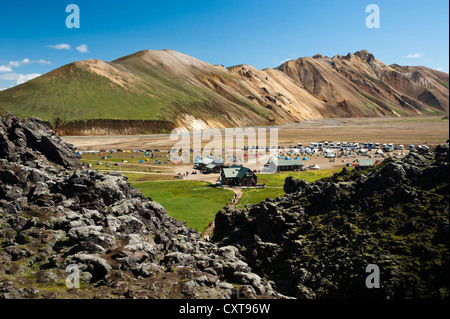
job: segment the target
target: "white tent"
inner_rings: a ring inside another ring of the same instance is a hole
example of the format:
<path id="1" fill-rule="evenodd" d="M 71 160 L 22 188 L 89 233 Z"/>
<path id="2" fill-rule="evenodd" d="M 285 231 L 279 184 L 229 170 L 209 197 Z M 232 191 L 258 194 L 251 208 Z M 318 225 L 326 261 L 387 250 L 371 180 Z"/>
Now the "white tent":
<path id="1" fill-rule="evenodd" d="M 321 168 L 317 165 L 319 164 L 315 164 L 310 167 L 311 169 L 316 170 L 317 170 Z"/>
<path id="2" fill-rule="evenodd" d="M 374 153 L 377 154 L 383 154 L 383 151 L 380 149 L 379 149 Z"/>

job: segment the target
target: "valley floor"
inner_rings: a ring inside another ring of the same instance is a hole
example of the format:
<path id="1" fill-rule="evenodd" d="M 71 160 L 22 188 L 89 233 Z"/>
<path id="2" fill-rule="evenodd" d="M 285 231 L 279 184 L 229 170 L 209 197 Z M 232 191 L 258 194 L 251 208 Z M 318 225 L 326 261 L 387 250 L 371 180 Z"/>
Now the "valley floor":
<path id="1" fill-rule="evenodd" d="M 413 144 L 427 144 L 437 145 L 446 141 L 449 135 L 449 118 L 434 117 L 368 118 L 341 118 L 312 120 L 290 125 L 278 126 L 278 140 L 281 145 L 295 144 L 300 142 L 304 145 L 314 142 L 325 141 L 370 142 L 402 144 L 406 145 Z M 175 142 L 170 140 L 170 134 L 154 134 L 152 135 L 106 136 L 62 136 L 64 140 L 77 146 L 79 150 L 97 150 L 101 148 L 119 148 L 126 149 L 151 148 L 170 149 Z"/>
<path id="2" fill-rule="evenodd" d="M 193 163 L 175 164 L 169 160 L 168 151 L 175 142 L 170 140 L 170 135 L 157 134 L 144 136 L 118 136 L 62 137 L 67 141 L 75 145 L 79 151 L 94 151 L 98 153 L 84 154 L 81 159 L 99 171 L 120 170 L 134 186 L 140 189 L 146 195 L 161 203 L 173 217 L 187 222 L 188 226 L 203 232 L 220 208 L 224 207 L 234 195 L 233 190 L 227 189 L 219 189 L 212 187 L 219 178 L 219 174 L 194 174 Z M 286 153 L 290 145 L 295 145 L 300 142 L 306 147 L 311 142 L 331 141 L 342 142 L 342 141 L 363 143 L 368 142 L 403 144 L 406 148 L 411 144 L 419 145 L 426 144 L 432 147 L 448 140 L 449 130 L 449 120 L 438 117 L 410 117 L 408 118 L 354 118 L 317 120 L 278 127 L 278 144 L 286 147 Z M 352 157 L 343 157 L 332 160 L 322 155 L 308 155 L 309 160 L 303 163 L 308 166 L 318 164 L 321 170 L 298 172 L 283 172 L 275 174 L 267 174 L 257 173 L 259 183 L 267 184 L 265 189 L 243 189 L 235 206 L 242 207 L 248 204 L 255 204 L 266 199 L 284 195 L 283 187 L 285 178 L 291 176 L 311 182 L 338 172 L 345 166 L 358 159 L 368 158 L 359 154 Z M 107 152 L 101 155 L 98 151 L 102 149 L 119 149 L 135 151 L 139 149 L 155 149 L 159 149 L 152 159 L 140 153 L 129 152 L 111 154 Z M 258 164 L 242 163 L 256 172 L 267 162 L 268 157 L 263 151 Z M 400 158 L 407 155 L 408 151 L 391 153 L 386 156 L 394 156 Z M 177 174 L 190 173 L 180 181 Z M 120 167 L 113 164 L 120 163 Z M 104 159 L 107 154 L 110 158 Z M 154 162 L 159 160 L 160 164 Z"/>

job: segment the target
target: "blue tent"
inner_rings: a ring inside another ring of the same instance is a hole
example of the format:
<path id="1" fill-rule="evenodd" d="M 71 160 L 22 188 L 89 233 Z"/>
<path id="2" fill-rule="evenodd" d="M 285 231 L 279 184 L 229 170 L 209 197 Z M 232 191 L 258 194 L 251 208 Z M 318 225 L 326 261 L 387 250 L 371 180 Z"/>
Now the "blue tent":
<path id="1" fill-rule="evenodd" d="M 306 157 L 305 157 L 301 160 L 310 160 Z"/>
<path id="2" fill-rule="evenodd" d="M 140 163 L 144 163 L 144 161 L 142 160 L 140 160 Z"/>
<path id="3" fill-rule="evenodd" d="M 283 157 L 279 156 L 278 155 L 278 159 L 281 159 Z"/>
<path id="4" fill-rule="evenodd" d="M 298 156 L 294 159 L 296 160 L 299 160 L 300 158 Z"/>
<path id="5" fill-rule="evenodd" d="M 285 160 L 290 160 L 291 158 L 287 156 L 286 155 Z"/>

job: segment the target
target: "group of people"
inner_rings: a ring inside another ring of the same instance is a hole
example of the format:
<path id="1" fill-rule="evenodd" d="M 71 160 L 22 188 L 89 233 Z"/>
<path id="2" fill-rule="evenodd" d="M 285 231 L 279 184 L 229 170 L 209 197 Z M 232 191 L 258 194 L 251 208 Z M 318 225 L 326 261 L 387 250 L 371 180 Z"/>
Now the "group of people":
<path id="1" fill-rule="evenodd" d="M 235 193 L 234 198 L 231 199 L 229 203 L 226 203 L 226 206 L 233 205 L 235 205 L 237 200 L 237 193 L 236 195 Z"/>
<path id="2" fill-rule="evenodd" d="M 184 179 L 188 177 L 189 176 L 189 172 L 187 171 L 184 173 L 178 173 L 178 174 L 182 180 L 183 179 Z"/>

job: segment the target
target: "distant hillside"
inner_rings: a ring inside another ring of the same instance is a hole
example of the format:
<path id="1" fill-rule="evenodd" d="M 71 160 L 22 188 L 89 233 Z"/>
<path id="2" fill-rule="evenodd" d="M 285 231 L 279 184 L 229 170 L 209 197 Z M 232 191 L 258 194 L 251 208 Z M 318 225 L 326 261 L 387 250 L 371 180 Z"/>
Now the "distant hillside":
<path id="1" fill-rule="evenodd" d="M 399 116 L 429 114 L 448 114 L 449 103 L 448 74 L 423 67 L 388 66 L 379 61 L 366 51 L 330 58 L 319 55 L 289 61 L 275 69 L 259 70 L 249 65 L 243 65 L 227 68 L 212 65 L 184 54 L 169 50 L 158 51 L 144 50 L 108 63 L 100 60 L 88 60 L 71 63 L 20 85 L 0 92 L 0 108 L 22 117 L 35 116 L 47 121 L 61 134 L 123 134 L 167 132 L 175 127 L 196 128 L 286 124 L 312 119 L 335 117 L 348 117 Z"/>

